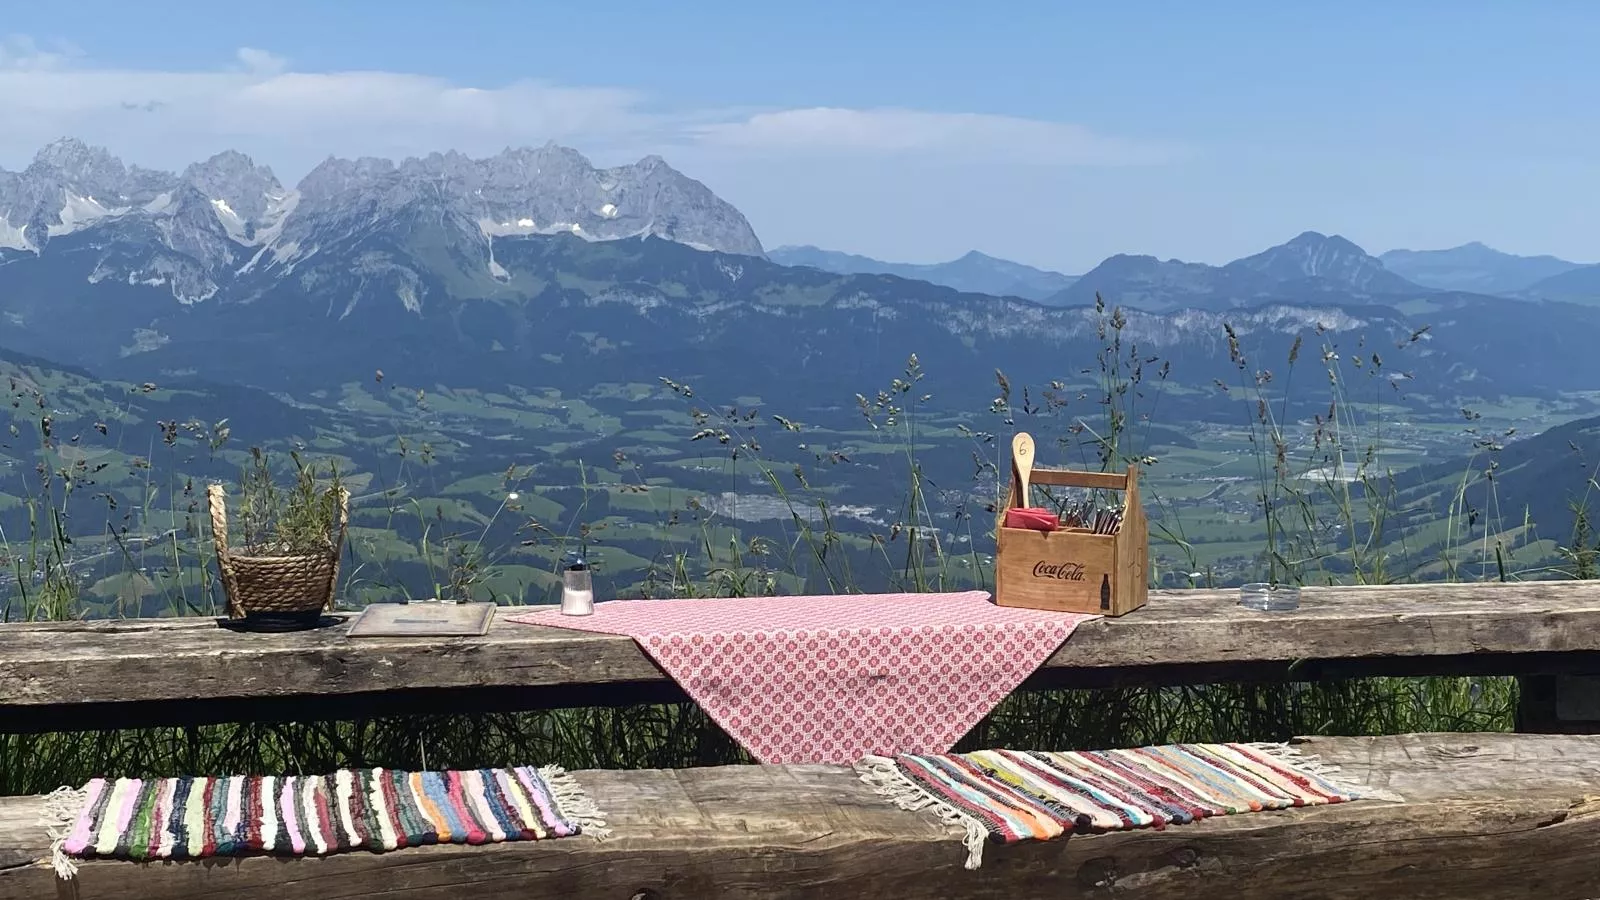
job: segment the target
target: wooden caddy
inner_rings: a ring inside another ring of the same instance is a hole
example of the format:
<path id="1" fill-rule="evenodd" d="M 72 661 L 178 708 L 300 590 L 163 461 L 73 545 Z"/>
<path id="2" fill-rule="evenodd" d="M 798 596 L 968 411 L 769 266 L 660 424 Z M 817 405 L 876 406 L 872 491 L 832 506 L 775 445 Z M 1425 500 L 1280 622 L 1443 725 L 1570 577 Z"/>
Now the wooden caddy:
<path id="1" fill-rule="evenodd" d="M 1008 528 L 1003 525 L 1006 511 L 1023 503 L 1017 472 L 1013 469 L 1010 488 L 998 515 L 995 575 L 996 605 L 1066 612 L 1121 616 L 1146 604 L 1148 593 L 1148 527 L 1139 498 L 1136 469 L 1130 466 L 1125 474 L 1049 469 L 1032 469 L 1032 484 L 1123 491 L 1125 511 L 1119 532 L 1099 535 L 1082 528 L 1065 528 L 1048 533 L 1022 528 Z"/>

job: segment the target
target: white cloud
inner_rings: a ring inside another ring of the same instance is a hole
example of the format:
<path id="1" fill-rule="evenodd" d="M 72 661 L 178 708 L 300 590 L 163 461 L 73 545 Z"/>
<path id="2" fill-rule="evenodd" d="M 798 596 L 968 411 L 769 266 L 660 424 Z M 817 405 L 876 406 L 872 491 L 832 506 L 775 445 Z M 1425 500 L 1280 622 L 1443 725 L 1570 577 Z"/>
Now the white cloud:
<path id="1" fill-rule="evenodd" d="M 282 71 L 287 67 L 288 61 L 284 58 L 264 50 L 246 47 L 241 47 L 236 54 L 238 60 L 250 71 L 265 74 L 274 74 Z"/>
<path id="2" fill-rule="evenodd" d="M 329 154 L 403 156 L 455 149 L 475 155 L 551 140 L 567 143 L 610 163 L 653 152 L 759 159 L 774 155 L 875 157 L 898 155 L 977 162 L 1017 162 L 1047 165 L 1108 165 L 1160 162 L 1163 148 L 1101 135 L 1077 125 L 990 115 L 899 110 L 803 109 L 758 112 L 702 109 L 656 110 L 641 93 L 625 89 L 525 81 L 494 87 L 469 87 L 431 76 L 381 71 L 305 72 L 265 49 L 240 48 L 230 67 L 194 72 L 111 69 L 89 65 L 71 51 L 46 51 L 27 38 L 0 39 L 0 165 L 13 168 L 27 161 L 38 147 L 61 136 L 79 136 L 140 164 L 175 168 L 224 148 L 244 150 L 292 179 Z"/>
<path id="3" fill-rule="evenodd" d="M 28 70 L 51 69 L 65 64 L 69 58 L 77 54 L 76 49 L 65 46 L 58 46 L 54 51 L 42 49 L 31 36 L 25 35 L 0 36 L 0 70 Z"/>
<path id="4" fill-rule="evenodd" d="M 931 156 L 968 161 L 1001 161 L 1051 165 L 1099 165 L 1144 164 L 1164 161 L 1173 151 L 1155 145 L 1100 135 L 1080 125 L 987 114 L 930 112 L 902 109 L 874 109 L 808 108 L 756 114 L 742 121 L 710 124 L 696 128 L 702 140 L 714 146 L 788 153 L 828 153 Z"/>

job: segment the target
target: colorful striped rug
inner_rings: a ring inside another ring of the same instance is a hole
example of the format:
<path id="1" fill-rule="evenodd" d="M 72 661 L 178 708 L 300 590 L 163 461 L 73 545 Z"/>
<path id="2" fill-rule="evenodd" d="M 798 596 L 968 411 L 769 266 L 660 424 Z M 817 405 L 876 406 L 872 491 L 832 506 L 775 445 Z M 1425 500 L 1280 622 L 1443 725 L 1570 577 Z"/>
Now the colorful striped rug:
<path id="1" fill-rule="evenodd" d="M 933 809 L 946 823 L 964 828 L 969 870 L 979 867 L 984 842 L 1007 844 L 1027 840 L 1047 840 L 1068 834 L 1165 827 L 1217 815 L 1338 803 L 1361 799 L 1402 800 L 1393 793 L 1349 784 L 1335 778 L 1336 769 L 1283 744 L 1226 743 L 1173 745 L 1099 751 L 1051 752 L 992 750 L 960 754 L 871 756 L 856 764 L 863 780 L 906 810 Z"/>
<path id="2" fill-rule="evenodd" d="M 55 869 L 63 879 L 73 878 L 76 858 L 184 860 L 249 854 L 322 855 L 359 850 L 378 852 L 429 844 L 479 844 L 607 834 L 597 809 L 571 776 L 557 767 L 410 772 L 380 769 L 340 770 L 327 776 L 251 776 L 93 779 L 80 789 L 62 788 L 46 799 L 45 820 L 51 831 Z"/>

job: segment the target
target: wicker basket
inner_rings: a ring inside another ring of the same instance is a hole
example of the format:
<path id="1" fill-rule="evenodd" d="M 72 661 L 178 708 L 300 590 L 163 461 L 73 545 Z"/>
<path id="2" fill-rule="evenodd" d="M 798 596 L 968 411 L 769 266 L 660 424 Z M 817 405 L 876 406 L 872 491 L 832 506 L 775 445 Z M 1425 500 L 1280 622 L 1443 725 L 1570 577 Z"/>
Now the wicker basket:
<path id="1" fill-rule="evenodd" d="M 246 556 L 233 553 L 228 548 L 226 502 L 222 485 L 210 485 L 208 489 L 213 538 L 221 580 L 227 597 L 229 617 L 235 619 L 254 617 L 316 618 L 323 612 L 333 608 L 342 552 L 348 520 L 349 491 L 339 488 L 336 536 L 329 551 L 315 554 L 270 556 Z"/>

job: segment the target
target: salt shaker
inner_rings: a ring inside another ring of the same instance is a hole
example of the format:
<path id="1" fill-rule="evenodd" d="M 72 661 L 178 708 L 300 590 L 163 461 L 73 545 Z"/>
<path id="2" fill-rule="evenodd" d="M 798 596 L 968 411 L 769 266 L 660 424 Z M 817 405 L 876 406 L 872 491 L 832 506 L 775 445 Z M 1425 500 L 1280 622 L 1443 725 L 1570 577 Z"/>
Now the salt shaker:
<path id="1" fill-rule="evenodd" d="M 593 596 L 591 572 L 581 557 L 567 567 L 563 574 L 563 587 L 560 611 L 563 615 L 583 616 L 593 614 Z"/>

